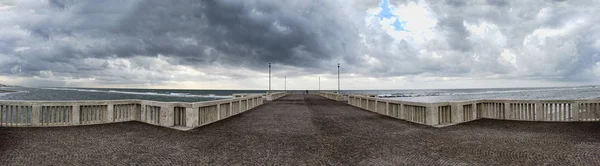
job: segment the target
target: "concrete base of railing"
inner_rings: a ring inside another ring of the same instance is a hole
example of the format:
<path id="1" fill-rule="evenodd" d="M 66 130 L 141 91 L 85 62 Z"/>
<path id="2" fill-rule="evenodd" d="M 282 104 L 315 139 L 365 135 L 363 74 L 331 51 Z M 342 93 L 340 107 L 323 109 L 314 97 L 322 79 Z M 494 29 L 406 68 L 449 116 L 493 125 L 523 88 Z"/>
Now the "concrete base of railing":
<path id="1" fill-rule="evenodd" d="M 287 93 L 281 92 L 270 92 L 272 93 L 267 93 L 266 95 L 266 99 L 267 101 L 271 101 L 276 100 L 283 97 L 287 95 Z"/>
<path id="2" fill-rule="evenodd" d="M 132 121 L 138 121 L 149 124 L 182 130 L 186 130 L 205 125 L 242 113 L 263 104 L 262 94 L 254 94 L 236 98 L 212 101 L 191 103 L 173 102 L 164 102 L 140 100 L 91 101 L 0 101 L 0 126 L 5 127 L 45 127 L 68 126 L 88 125 Z"/>
<path id="3" fill-rule="evenodd" d="M 600 99 L 590 100 L 483 100 L 452 102 L 426 103 L 393 100 L 357 95 L 349 95 L 348 100 L 348 104 L 370 111 L 395 118 L 421 124 L 437 127 L 444 127 L 467 122 L 484 118 L 489 119 L 494 119 L 524 121 L 565 122 L 600 121 Z"/>

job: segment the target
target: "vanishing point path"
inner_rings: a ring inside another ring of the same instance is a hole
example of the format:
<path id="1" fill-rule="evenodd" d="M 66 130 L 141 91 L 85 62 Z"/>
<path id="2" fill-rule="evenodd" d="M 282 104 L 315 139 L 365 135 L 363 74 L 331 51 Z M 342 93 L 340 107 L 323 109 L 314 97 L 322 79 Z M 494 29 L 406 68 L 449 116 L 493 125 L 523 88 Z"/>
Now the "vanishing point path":
<path id="1" fill-rule="evenodd" d="M 543 165 L 600 165 L 600 123 L 554 123 L 481 120 L 444 128 L 435 128 L 414 124 L 380 115 L 314 95 L 289 95 L 281 99 L 265 104 L 242 114 L 202 127 L 186 132 L 134 122 L 86 126 L 43 128 L 0 128 L 0 165 Z"/>

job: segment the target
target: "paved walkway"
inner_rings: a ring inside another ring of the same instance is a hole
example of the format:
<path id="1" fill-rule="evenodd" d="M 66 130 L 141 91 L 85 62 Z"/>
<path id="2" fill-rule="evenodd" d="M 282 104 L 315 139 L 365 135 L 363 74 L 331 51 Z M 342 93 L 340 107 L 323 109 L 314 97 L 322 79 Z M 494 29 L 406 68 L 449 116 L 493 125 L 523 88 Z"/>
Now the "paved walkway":
<path id="1" fill-rule="evenodd" d="M 600 165 L 600 123 L 545 123 L 484 120 L 443 128 L 432 128 L 386 117 L 314 95 L 291 95 L 277 101 L 265 104 L 245 113 L 210 125 L 185 132 L 133 122 L 102 125 L 49 128 L 0 128 L 0 165 L 115 165 L 119 164 L 162 165 L 422 165 Z"/>

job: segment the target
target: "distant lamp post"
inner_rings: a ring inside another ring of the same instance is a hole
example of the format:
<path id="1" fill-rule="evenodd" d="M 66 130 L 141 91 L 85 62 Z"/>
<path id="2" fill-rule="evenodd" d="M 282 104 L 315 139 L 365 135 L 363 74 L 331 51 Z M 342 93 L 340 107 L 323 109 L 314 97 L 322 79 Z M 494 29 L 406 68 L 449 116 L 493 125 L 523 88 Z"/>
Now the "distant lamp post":
<path id="1" fill-rule="evenodd" d="M 318 90 L 320 93 L 320 77 L 318 77 Z"/>
<path id="2" fill-rule="evenodd" d="M 271 63 L 269 63 L 269 88 L 268 93 L 272 92 L 271 91 Z"/>
<path id="3" fill-rule="evenodd" d="M 338 94 L 341 94 L 340 87 L 340 65 L 338 62 L 337 66 L 338 70 Z"/>
<path id="4" fill-rule="evenodd" d="M 284 92 L 287 93 L 287 77 L 284 77 Z"/>

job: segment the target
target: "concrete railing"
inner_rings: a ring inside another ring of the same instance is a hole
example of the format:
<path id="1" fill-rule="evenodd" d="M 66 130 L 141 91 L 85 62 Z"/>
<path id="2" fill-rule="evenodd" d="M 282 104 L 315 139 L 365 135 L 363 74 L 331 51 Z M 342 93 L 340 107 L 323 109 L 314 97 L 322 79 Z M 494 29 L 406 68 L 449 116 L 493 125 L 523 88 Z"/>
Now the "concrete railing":
<path id="1" fill-rule="evenodd" d="M 363 96 L 359 95 L 350 95 L 348 99 L 348 104 L 381 114 L 400 119 L 431 126 L 442 127 L 471 121 L 483 118 L 494 119 L 529 121 L 562 122 L 595 121 L 600 121 L 600 100 L 483 100 L 452 102 L 426 103 L 402 101 Z"/>
<path id="2" fill-rule="evenodd" d="M 266 96 L 266 100 L 269 101 L 277 100 L 278 99 L 287 95 L 287 93 L 281 92 L 271 92 L 273 93 L 268 93 Z"/>
<path id="3" fill-rule="evenodd" d="M 346 101 L 345 98 L 345 96 L 341 94 L 339 94 L 335 92 L 318 92 L 317 94 L 321 96 L 332 100 L 341 101 Z"/>
<path id="4" fill-rule="evenodd" d="M 221 120 L 246 111 L 263 104 L 262 95 L 250 95 L 242 97 L 220 100 L 190 103 L 180 102 L 164 102 L 140 100 L 89 101 L 0 101 L 0 126 L 19 127 L 71 126 L 82 125 L 111 123 L 129 121 L 138 121 L 150 124 L 167 127 L 177 127 L 192 128 L 201 126 Z"/>

